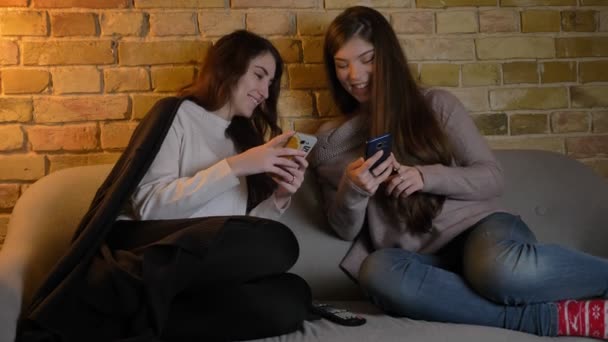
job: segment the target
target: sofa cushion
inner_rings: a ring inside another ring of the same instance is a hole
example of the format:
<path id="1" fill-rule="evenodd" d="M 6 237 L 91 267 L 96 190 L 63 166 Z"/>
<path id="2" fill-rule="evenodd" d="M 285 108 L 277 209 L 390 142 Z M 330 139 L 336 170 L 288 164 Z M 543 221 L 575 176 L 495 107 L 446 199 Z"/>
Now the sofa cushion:
<path id="1" fill-rule="evenodd" d="M 376 342 L 461 342 L 474 342 L 478 341 L 489 342 L 554 342 L 558 341 L 567 342 L 589 342 L 598 341 L 586 338 L 540 337 L 535 335 L 499 328 L 459 324 L 439 323 L 386 316 L 378 309 L 369 303 L 358 301 L 349 301 L 345 302 L 332 302 L 336 307 L 345 308 L 357 313 L 366 318 L 367 323 L 357 327 L 350 327 L 338 325 L 325 320 L 306 322 L 300 330 L 293 333 L 277 337 L 255 340 L 257 342 L 306 342 L 310 341 L 321 342 L 329 341 L 334 342 L 359 342 L 363 341 Z"/>

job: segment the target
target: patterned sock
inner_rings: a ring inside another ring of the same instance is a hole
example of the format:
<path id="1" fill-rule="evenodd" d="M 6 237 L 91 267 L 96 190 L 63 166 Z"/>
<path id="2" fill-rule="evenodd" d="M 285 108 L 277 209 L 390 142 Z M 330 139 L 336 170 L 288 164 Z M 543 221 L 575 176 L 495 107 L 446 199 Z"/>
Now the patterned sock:
<path id="1" fill-rule="evenodd" d="M 571 300 L 561 301 L 557 303 L 558 309 L 558 336 L 576 336 L 589 337 L 601 339 L 608 339 L 608 301 L 604 299 L 594 299 L 590 300 Z"/>

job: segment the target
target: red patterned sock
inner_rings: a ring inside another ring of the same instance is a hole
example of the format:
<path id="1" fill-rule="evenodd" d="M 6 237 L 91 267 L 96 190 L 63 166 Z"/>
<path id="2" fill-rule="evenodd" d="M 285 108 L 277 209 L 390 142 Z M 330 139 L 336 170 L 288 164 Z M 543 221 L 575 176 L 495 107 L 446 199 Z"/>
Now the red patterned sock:
<path id="1" fill-rule="evenodd" d="M 571 300 L 561 301 L 557 303 L 558 309 L 558 336 L 579 336 L 596 338 L 601 339 L 608 339 L 608 301 L 604 299 L 594 299 L 590 300 Z"/>

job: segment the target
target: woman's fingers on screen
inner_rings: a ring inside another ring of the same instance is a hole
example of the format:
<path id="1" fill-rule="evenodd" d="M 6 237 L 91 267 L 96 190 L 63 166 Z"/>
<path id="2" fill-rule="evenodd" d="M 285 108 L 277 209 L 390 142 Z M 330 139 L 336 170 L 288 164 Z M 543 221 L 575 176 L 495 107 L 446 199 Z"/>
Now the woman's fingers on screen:
<path id="1" fill-rule="evenodd" d="M 370 170 L 370 169 L 375 163 L 375 162 L 379 160 L 384 152 L 381 150 L 379 150 L 369 158 L 365 160 L 365 162 L 360 167 L 366 170 Z"/>
<path id="2" fill-rule="evenodd" d="M 364 166 L 366 166 L 369 171 L 373 176 L 382 178 L 382 182 L 386 180 L 386 175 L 387 170 L 391 170 L 388 174 L 392 173 L 393 167 L 393 160 L 390 156 L 385 160 L 372 169 L 369 168 L 374 164 L 381 158 L 383 151 L 379 151 L 375 154 L 365 162 Z"/>
<path id="3" fill-rule="evenodd" d="M 387 164 L 388 160 L 379 165 L 374 171 L 376 172 L 377 176 L 376 175 L 376 180 L 378 184 L 385 182 L 390 176 L 393 170 L 392 166 L 392 162 L 388 163 Z M 378 174 L 378 170 L 382 171 L 380 172 L 382 173 Z"/>
<path id="4" fill-rule="evenodd" d="M 390 173 L 388 174 L 392 173 L 393 169 L 394 159 L 391 154 L 388 158 L 378 165 L 376 169 L 377 169 L 383 173 L 387 170 L 390 170 Z"/>

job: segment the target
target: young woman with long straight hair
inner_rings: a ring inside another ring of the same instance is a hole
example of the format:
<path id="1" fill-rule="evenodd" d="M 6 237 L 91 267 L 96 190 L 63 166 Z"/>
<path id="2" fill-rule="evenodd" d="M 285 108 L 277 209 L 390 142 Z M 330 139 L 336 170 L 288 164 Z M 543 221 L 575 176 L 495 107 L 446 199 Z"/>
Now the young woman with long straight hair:
<path id="1" fill-rule="evenodd" d="M 421 88 L 409 71 L 407 60 L 394 31 L 383 15 L 374 9 L 359 6 L 349 8 L 336 17 L 327 29 L 324 46 L 324 59 L 331 93 L 343 116 L 320 127 L 317 145 L 309 159 L 321 183 L 329 224 L 341 238 L 355 241 L 340 265 L 359 284 L 375 304 L 391 314 L 425 320 L 493 326 L 548 336 L 573 335 L 607 338 L 608 260 L 558 246 L 539 243 L 530 229 L 520 218 L 499 207 L 497 200 L 503 189 L 502 169 L 461 102 L 445 90 Z M 366 160 L 362 156 L 367 139 L 391 132 L 392 152 L 386 160 L 372 168 L 384 152 L 378 152 Z"/>

